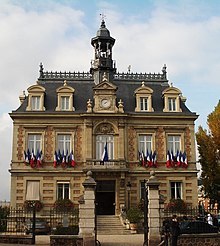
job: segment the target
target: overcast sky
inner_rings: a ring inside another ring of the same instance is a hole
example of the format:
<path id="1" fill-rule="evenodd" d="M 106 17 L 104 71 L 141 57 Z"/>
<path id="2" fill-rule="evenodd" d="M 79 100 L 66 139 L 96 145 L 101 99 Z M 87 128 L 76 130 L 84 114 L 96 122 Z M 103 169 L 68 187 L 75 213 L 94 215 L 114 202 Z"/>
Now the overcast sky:
<path id="1" fill-rule="evenodd" d="M 162 67 L 166 63 L 169 82 L 181 90 L 183 94 L 187 99 L 186 104 L 191 110 L 199 115 L 195 128 L 196 132 L 200 124 L 206 128 L 207 115 L 213 111 L 219 100 L 220 90 L 220 1 L 192 0 L 135 0 L 96 0 L 0 0 L 0 86 L 1 90 L 0 111 L 0 157 L 0 200 L 10 200 L 10 170 L 12 142 L 12 122 L 9 113 L 19 107 L 19 97 L 24 89 L 27 94 L 27 88 L 35 83 L 39 75 L 39 63 L 43 63 L 45 70 L 54 71 L 90 71 L 90 61 L 93 57 L 93 49 L 90 43 L 90 39 L 95 36 L 100 24 L 100 13 L 104 13 L 107 27 L 116 41 L 113 50 L 113 58 L 116 62 L 118 72 L 126 72 L 130 64 L 132 72 L 161 72 Z"/>

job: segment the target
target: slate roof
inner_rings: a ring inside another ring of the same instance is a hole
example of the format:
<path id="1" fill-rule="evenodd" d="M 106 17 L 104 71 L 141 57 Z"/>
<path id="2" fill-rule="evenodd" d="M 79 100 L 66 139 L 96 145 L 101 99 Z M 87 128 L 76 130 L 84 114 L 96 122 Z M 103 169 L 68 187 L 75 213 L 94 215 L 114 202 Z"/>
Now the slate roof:
<path id="1" fill-rule="evenodd" d="M 116 93 L 117 101 L 121 99 L 124 104 L 124 113 L 142 114 L 168 114 L 167 112 L 163 113 L 164 101 L 162 97 L 162 93 L 169 85 L 167 80 L 157 82 L 153 81 L 146 81 L 145 85 L 149 87 L 153 90 L 152 100 L 152 107 L 154 108 L 154 112 L 135 112 L 136 100 L 134 92 L 137 88 L 141 87 L 142 80 L 131 80 L 133 81 L 117 79 L 113 83 L 118 89 Z M 74 96 L 74 102 L 75 112 L 59 112 L 62 113 L 69 113 L 73 114 L 82 113 L 86 113 L 87 109 L 87 103 L 88 99 L 93 100 L 93 88 L 95 85 L 93 79 L 87 79 L 73 80 L 68 80 L 67 84 L 75 89 Z M 39 79 L 39 84 L 45 88 L 45 105 L 46 110 L 40 113 L 50 113 L 54 112 L 57 105 L 57 96 L 56 89 L 63 85 L 64 79 L 60 80 L 46 79 Z M 187 115 L 191 114 L 196 115 L 193 113 L 187 108 L 185 104 L 181 101 L 181 105 L 182 112 L 174 112 L 170 114 L 176 114 Z M 25 112 L 27 105 L 27 97 L 22 105 L 15 112 Z"/>

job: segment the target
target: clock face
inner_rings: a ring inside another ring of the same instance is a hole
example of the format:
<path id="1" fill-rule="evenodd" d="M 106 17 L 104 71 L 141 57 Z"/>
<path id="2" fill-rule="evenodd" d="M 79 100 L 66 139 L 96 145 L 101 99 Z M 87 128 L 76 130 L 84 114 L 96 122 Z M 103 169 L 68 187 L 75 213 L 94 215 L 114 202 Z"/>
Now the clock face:
<path id="1" fill-rule="evenodd" d="M 102 99 L 101 102 L 101 106 L 104 108 L 109 108 L 110 106 L 110 100 L 108 99 Z"/>

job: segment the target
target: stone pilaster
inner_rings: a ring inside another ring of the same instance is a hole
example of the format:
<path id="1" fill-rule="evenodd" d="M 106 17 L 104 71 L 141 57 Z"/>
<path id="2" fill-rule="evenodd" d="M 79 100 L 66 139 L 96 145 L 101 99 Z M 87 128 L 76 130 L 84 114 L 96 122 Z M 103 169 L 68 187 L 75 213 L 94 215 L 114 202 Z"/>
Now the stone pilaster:
<path id="1" fill-rule="evenodd" d="M 83 181 L 84 191 L 84 195 L 80 197 L 79 204 L 79 236 L 83 237 L 83 245 L 86 246 L 95 246 L 95 191 L 96 183 L 94 179 L 92 177 L 92 172 L 88 170 L 87 175 L 87 176 L 84 182 Z"/>
<path id="2" fill-rule="evenodd" d="M 148 238 L 148 245 L 153 246 L 157 246 L 160 242 L 160 207 L 159 200 L 160 202 L 159 191 L 159 185 L 160 183 L 155 176 L 155 172 L 153 171 L 151 171 L 149 180 L 147 181 L 148 195 L 148 202 L 149 200 L 148 207 L 148 225 L 149 229 Z"/>

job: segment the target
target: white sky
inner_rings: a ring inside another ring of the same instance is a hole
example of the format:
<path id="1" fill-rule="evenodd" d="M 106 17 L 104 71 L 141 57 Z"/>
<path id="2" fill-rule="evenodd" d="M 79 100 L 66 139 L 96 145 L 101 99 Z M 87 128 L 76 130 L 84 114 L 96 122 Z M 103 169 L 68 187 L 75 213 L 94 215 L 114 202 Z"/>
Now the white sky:
<path id="1" fill-rule="evenodd" d="M 104 13 L 106 17 L 106 26 L 116 40 L 113 50 L 113 58 L 116 62 L 118 72 L 126 72 L 130 64 L 132 72 L 161 72 L 163 65 L 167 64 L 168 79 L 175 87 L 179 88 L 187 99 L 186 105 L 200 116 L 196 122 L 195 131 L 201 125 L 206 128 L 207 115 L 213 111 L 218 102 L 220 93 L 220 79 L 219 75 L 220 67 L 220 47 L 219 43 L 220 35 L 220 1 L 192 0 L 120 0 L 103 1 L 89 0 L 62 0 L 1 0 L 0 5 L 0 86 L 1 90 L 0 111 L 0 153 L 1 157 L 0 164 L 0 200 L 10 200 L 10 175 L 8 171 L 10 167 L 12 143 L 12 121 L 8 114 L 19 107 L 19 95 L 37 80 L 39 73 L 39 65 L 42 61 L 46 71 L 90 71 L 90 61 L 93 57 L 93 49 L 90 43 L 90 39 L 95 36 L 100 24 L 100 13 Z"/>

